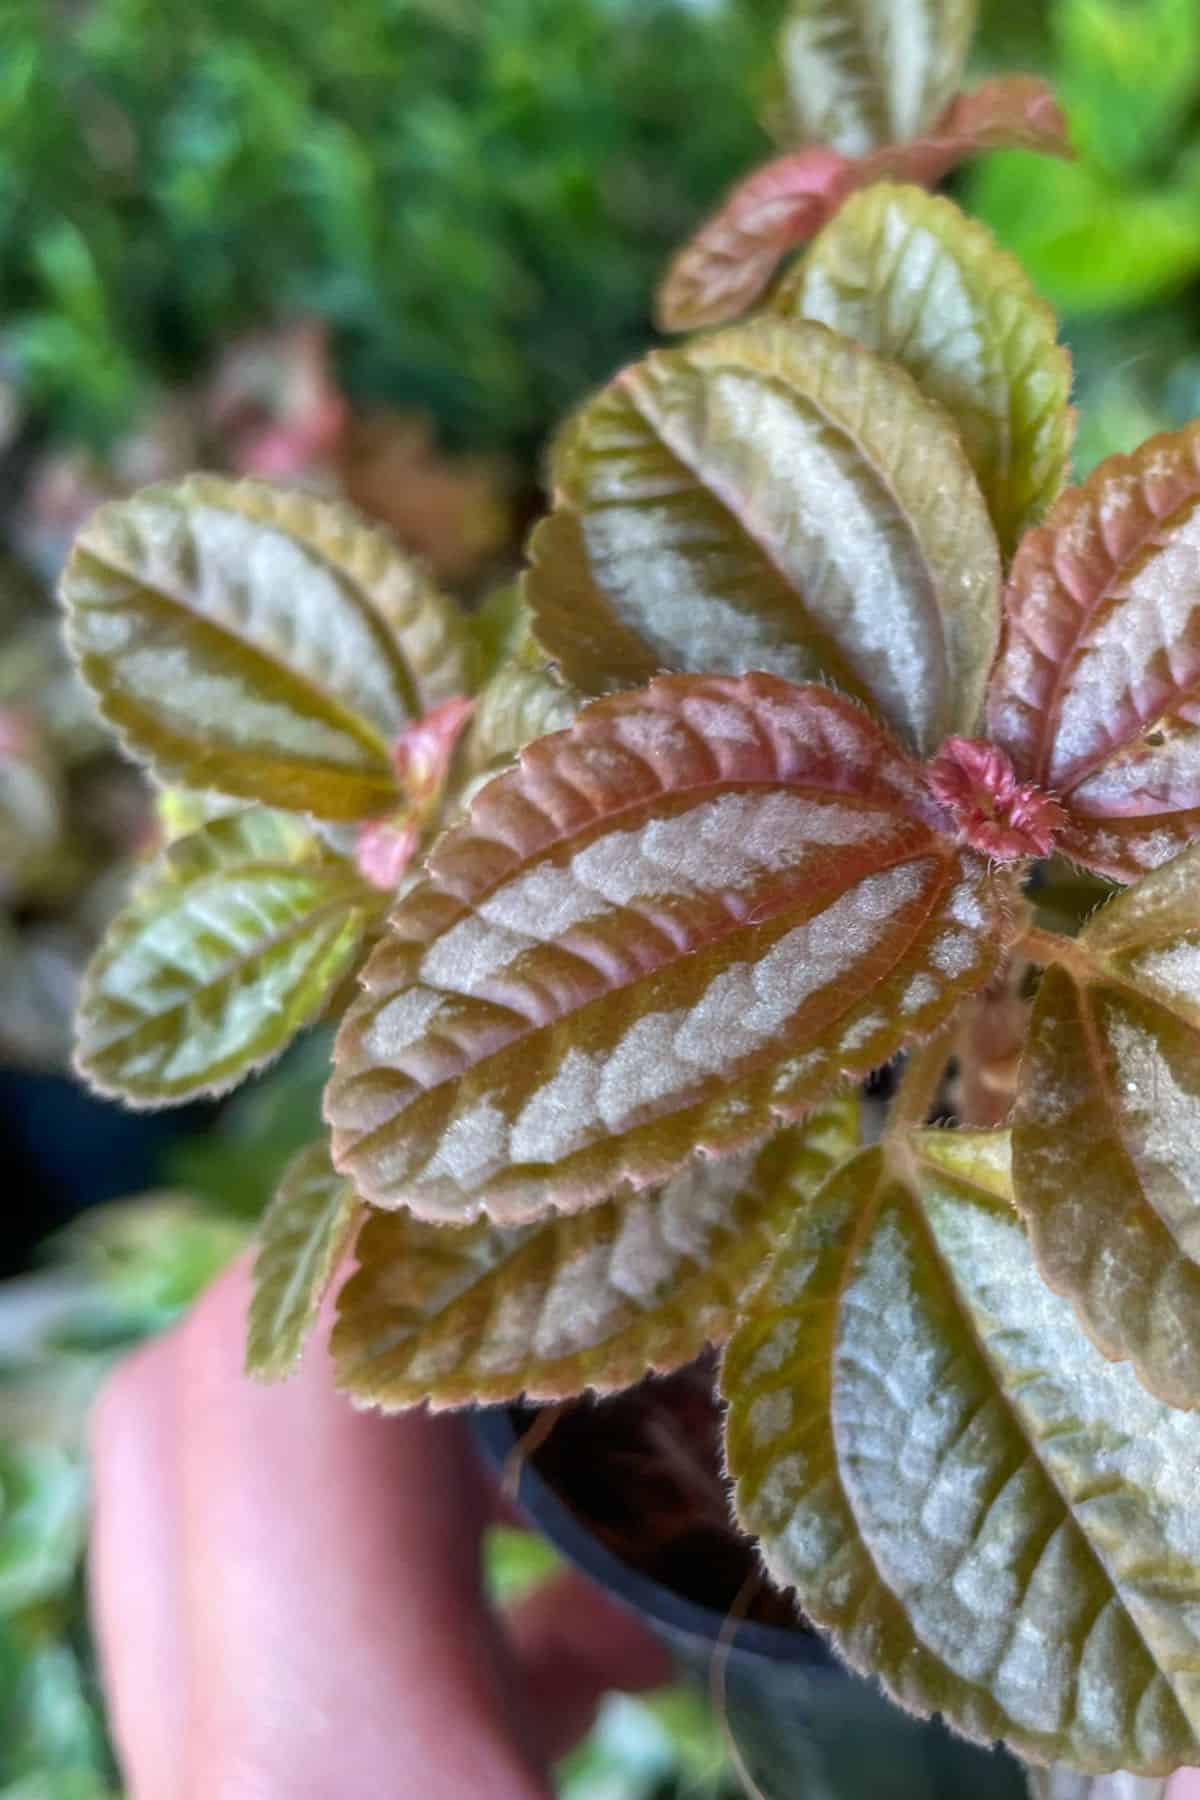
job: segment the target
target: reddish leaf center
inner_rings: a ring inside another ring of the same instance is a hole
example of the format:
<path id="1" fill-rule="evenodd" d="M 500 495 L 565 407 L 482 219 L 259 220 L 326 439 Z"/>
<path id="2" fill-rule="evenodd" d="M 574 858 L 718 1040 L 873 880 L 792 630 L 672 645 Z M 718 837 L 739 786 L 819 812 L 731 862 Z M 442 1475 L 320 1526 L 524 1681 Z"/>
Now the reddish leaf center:
<path id="1" fill-rule="evenodd" d="M 933 793 L 949 811 L 964 841 L 993 860 L 1008 861 L 1049 854 L 1066 815 L 1058 801 L 1034 784 L 1020 782 L 1006 753 L 986 741 L 953 737 L 946 740 L 928 767 L 928 781 Z"/>
<path id="2" fill-rule="evenodd" d="M 392 746 L 392 759 L 405 801 L 394 813 L 360 823 L 357 834 L 356 860 L 360 873 L 373 885 L 388 892 L 396 887 L 415 855 L 425 828 L 436 816 L 455 749 L 475 704 L 465 696 L 455 696 L 441 704 L 403 729 Z"/>

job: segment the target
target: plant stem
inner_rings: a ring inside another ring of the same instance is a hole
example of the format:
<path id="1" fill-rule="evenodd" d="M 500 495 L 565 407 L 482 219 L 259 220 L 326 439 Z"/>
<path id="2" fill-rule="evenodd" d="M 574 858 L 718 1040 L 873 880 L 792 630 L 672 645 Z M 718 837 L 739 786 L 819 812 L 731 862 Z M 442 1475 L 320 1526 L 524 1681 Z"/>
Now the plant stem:
<path id="1" fill-rule="evenodd" d="M 1055 962 L 1065 964 L 1069 967 L 1077 966 L 1082 953 L 1076 948 L 1076 940 L 1064 934 L 1031 925 L 1022 936 L 1015 948 L 1030 961 L 1044 967 Z"/>
<path id="2" fill-rule="evenodd" d="M 925 1124 L 937 1094 L 953 1044 L 954 1032 L 952 1026 L 944 1029 L 910 1053 L 903 1070 L 887 1123 L 887 1136 L 898 1136 Z"/>

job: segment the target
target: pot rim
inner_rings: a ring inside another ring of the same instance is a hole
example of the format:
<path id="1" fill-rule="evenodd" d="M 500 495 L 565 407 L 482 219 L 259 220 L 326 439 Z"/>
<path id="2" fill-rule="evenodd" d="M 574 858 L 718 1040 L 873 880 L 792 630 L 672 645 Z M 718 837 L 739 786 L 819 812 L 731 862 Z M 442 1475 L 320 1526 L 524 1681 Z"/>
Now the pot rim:
<path id="1" fill-rule="evenodd" d="M 527 1459 L 520 1464 L 516 1496 L 518 1504 L 570 1562 L 673 1637 L 689 1637 L 697 1649 L 713 1650 L 719 1642 L 727 1642 L 731 1654 L 808 1666 L 816 1673 L 847 1673 L 815 1632 L 795 1631 L 751 1621 L 741 1621 L 731 1628 L 727 1616 L 685 1597 L 623 1562 L 586 1528 Z M 500 1405 L 472 1408 L 469 1417 L 470 1429 L 487 1463 L 499 1473 L 520 1439 L 509 1406 Z"/>

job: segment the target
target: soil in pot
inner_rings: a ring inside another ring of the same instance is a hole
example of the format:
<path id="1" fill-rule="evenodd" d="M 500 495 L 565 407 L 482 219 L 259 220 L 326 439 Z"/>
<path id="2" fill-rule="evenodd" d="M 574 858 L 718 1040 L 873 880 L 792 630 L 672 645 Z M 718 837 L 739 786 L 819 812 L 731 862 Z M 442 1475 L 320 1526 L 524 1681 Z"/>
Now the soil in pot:
<path id="1" fill-rule="evenodd" d="M 777 1627 L 807 1631 L 790 1598 L 773 1588 L 761 1575 L 753 1546 L 731 1521 L 727 1484 L 721 1471 L 721 1414 L 715 1391 L 715 1358 L 708 1354 L 676 1375 L 654 1378 L 604 1400 L 579 1400 L 554 1410 L 515 1409 L 514 1421 L 532 1465 L 582 1525 L 621 1561 L 683 1597 L 721 1615 L 731 1614 Z"/>

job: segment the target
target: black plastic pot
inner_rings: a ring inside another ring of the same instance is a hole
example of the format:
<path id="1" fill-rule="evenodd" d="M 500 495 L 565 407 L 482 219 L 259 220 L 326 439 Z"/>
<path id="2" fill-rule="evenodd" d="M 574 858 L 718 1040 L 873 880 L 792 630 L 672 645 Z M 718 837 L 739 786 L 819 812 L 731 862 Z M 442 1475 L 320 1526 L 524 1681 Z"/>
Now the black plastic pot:
<path id="1" fill-rule="evenodd" d="M 974 1800 L 1028 1800 L 1021 1767 L 1003 1751 L 987 1752 L 956 1738 L 939 1723 L 915 1720 L 887 1700 L 875 1685 L 848 1672 L 814 1635 L 744 1621 L 732 1631 L 722 1615 L 685 1599 L 621 1562 L 579 1522 L 528 1461 L 521 1465 L 517 1498 L 526 1515 L 564 1555 L 615 1597 L 638 1612 L 688 1673 L 708 1684 L 712 1679 L 715 1654 L 721 1656 L 725 1717 L 750 1779 L 768 1800 Z M 490 1465 L 500 1470 L 519 1440 L 514 1420 L 507 1408 L 486 1408 L 471 1416 L 475 1437 Z"/>

